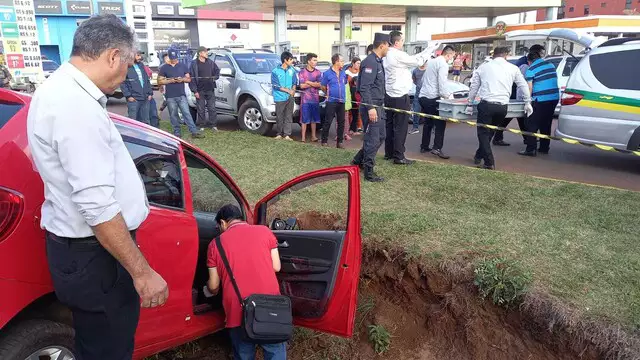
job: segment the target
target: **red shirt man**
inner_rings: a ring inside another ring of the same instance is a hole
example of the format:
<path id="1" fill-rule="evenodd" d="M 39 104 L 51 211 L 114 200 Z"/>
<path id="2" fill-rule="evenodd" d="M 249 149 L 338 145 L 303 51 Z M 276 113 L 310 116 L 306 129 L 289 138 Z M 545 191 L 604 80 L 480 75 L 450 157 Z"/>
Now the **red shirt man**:
<path id="1" fill-rule="evenodd" d="M 280 295 L 279 285 L 275 273 L 279 271 L 281 267 L 276 238 L 270 229 L 264 226 L 250 225 L 242 220 L 243 216 L 239 208 L 233 205 L 226 205 L 217 212 L 216 221 L 223 232 L 221 236 L 221 242 L 243 299 L 253 294 Z M 207 263 L 209 274 L 208 288 L 214 295 L 218 292 L 221 282 L 223 290 L 223 306 L 226 316 L 226 328 L 235 328 L 241 326 L 242 320 L 242 309 L 228 274 L 217 249 L 216 242 L 212 241 L 208 247 Z"/>

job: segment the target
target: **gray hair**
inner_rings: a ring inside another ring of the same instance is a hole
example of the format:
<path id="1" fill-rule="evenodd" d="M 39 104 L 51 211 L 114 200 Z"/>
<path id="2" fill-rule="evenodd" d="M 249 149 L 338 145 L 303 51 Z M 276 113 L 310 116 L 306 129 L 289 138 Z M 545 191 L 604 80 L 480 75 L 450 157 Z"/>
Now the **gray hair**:
<path id="1" fill-rule="evenodd" d="M 70 56 L 78 56 L 88 60 L 94 60 L 100 57 L 103 52 L 112 49 L 119 49 L 122 53 L 122 61 L 127 62 L 132 60 L 135 54 L 136 44 L 135 35 L 132 29 L 119 18 L 112 14 L 94 16 L 83 22 L 77 29 L 74 35 L 72 51 Z"/>

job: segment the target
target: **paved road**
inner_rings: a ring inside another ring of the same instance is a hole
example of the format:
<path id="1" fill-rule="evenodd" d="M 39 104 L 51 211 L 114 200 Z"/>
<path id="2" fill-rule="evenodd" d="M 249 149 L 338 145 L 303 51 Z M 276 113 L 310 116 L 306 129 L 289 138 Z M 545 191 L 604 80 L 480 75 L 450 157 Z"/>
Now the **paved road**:
<path id="1" fill-rule="evenodd" d="M 577 145 L 573 145 L 555 141 L 551 145 L 550 155 L 540 155 L 536 158 L 524 158 L 516 153 L 523 148 L 522 139 L 519 135 L 505 132 L 505 141 L 512 143 L 510 147 L 493 147 L 497 170 L 536 176 L 640 191 L 640 157 L 604 151 Z M 466 125 L 448 123 L 445 141 L 444 152 L 452 157 L 448 160 L 442 160 L 430 154 L 419 154 L 421 134 L 408 135 L 406 145 L 408 158 L 431 161 L 444 162 L 473 166 L 472 159 L 477 147 L 476 129 Z M 126 115 L 126 104 L 124 100 L 110 99 L 108 105 L 108 109 L 113 112 Z M 230 117 L 221 117 L 219 129 L 224 130 L 238 130 L 238 125 L 236 120 Z M 361 136 L 357 136 L 351 141 L 347 143 L 347 147 L 355 149 L 361 146 Z M 294 139 L 300 139 L 300 127 L 294 125 Z M 168 114 L 166 109 L 160 116 L 164 119 L 168 119 Z M 335 135 L 335 124 L 332 131 L 331 140 Z M 517 127 L 517 122 L 513 121 L 511 125 Z"/>

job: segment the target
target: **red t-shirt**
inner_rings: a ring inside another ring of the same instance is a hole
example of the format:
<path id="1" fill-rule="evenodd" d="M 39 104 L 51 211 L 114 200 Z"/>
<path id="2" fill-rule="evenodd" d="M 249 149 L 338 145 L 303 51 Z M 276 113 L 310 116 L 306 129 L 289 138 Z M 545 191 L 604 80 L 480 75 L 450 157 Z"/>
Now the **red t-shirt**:
<path id="1" fill-rule="evenodd" d="M 271 230 L 265 226 L 251 225 L 244 223 L 231 225 L 221 236 L 221 242 L 243 299 L 253 294 L 280 295 L 279 285 L 273 267 L 271 255 L 271 250 L 277 248 L 277 239 Z M 226 315 L 226 328 L 240 327 L 242 323 L 242 309 L 232 284 L 218 250 L 214 239 L 209 245 L 207 256 L 207 267 L 216 268 L 222 284 L 223 307 Z"/>

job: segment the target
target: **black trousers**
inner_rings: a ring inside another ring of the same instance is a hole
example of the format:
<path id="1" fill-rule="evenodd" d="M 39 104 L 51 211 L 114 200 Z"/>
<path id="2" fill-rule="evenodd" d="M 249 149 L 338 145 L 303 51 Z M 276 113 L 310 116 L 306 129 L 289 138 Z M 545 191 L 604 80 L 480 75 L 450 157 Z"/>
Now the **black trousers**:
<path id="1" fill-rule="evenodd" d="M 374 122 L 369 122 L 368 109 L 364 106 L 360 106 L 360 114 L 364 122 L 366 118 L 368 125 L 365 131 L 363 142 L 363 147 L 359 151 L 354 158 L 354 162 L 357 164 L 362 165 L 368 170 L 372 170 L 375 165 L 375 158 L 380 146 L 385 142 L 386 133 L 385 112 L 378 108 L 376 108 L 378 116 L 378 121 Z"/>
<path id="2" fill-rule="evenodd" d="M 410 115 L 389 110 L 386 110 L 386 130 L 385 153 L 385 157 L 401 160 L 404 159 L 406 137 L 408 133 L 408 126 L 409 116 Z M 387 96 L 385 98 L 385 106 L 398 109 L 410 111 L 411 107 L 409 95 L 403 95 L 405 96 L 395 98 Z"/>
<path id="3" fill-rule="evenodd" d="M 349 130 L 352 132 L 356 132 L 358 128 L 359 109 L 357 108 L 353 108 L 350 110 L 351 114 L 351 121 Z"/>
<path id="4" fill-rule="evenodd" d="M 95 237 L 77 239 L 63 238 L 46 232 L 46 245 L 47 257 L 56 295 L 60 301 L 71 309 L 73 317 L 73 326 L 75 330 L 75 346 L 79 360 L 131 360 L 134 348 L 134 337 L 138 323 L 140 311 L 140 299 L 129 274 L 112 255 L 103 248 Z"/>
<path id="5" fill-rule="evenodd" d="M 478 114 L 477 119 L 477 123 L 484 124 L 497 125 L 504 122 L 507 111 L 507 105 L 503 105 L 494 103 L 490 103 L 482 100 L 477 107 Z M 494 134 L 494 131 L 490 129 L 482 127 L 477 127 L 477 134 L 479 143 L 479 147 L 476 152 L 475 157 L 477 159 L 484 159 L 484 166 L 493 166 L 495 163 L 491 147 L 491 140 Z"/>
<path id="6" fill-rule="evenodd" d="M 532 104 L 534 112 L 530 117 L 526 119 L 526 123 L 527 131 L 534 133 L 539 132 L 546 135 L 551 135 L 551 131 L 554 114 L 558 101 L 548 101 L 540 102 L 534 101 Z M 536 151 L 538 139 L 536 137 L 526 136 L 525 139 L 527 145 L 526 150 L 530 152 Z M 539 150 L 541 152 L 548 152 L 550 147 L 550 140 L 546 139 L 540 139 Z"/>
<path id="7" fill-rule="evenodd" d="M 435 132 L 433 150 L 442 150 L 447 122 L 446 121 L 431 119 L 433 118 L 426 118 L 423 127 L 421 149 L 425 150 L 430 148 L 431 134 L 433 129 L 435 128 Z M 439 115 L 437 99 L 430 99 L 423 97 L 418 99 L 421 106 L 422 112 L 431 115 Z"/>
<path id="8" fill-rule="evenodd" d="M 504 131 L 500 130 L 496 130 L 493 138 L 493 142 L 503 141 L 504 139 Z M 525 118 L 517 118 L 519 129 L 522 131 L 526 131 Z M 499 126 L 504 128 L 508 127 L 508 126 L 513 119 L 511 118 L 505 118 L 505 119 Z M 526 140 L 526 138 L 523 134 L 523 140 L 527 141 Z"/>
<path id="9" fill-rule="evenodd" d="M 344 139 L 345 115 L 345 103 L 335 102 L 327 102 L 325 110 L 325 118 L 322 125 L 322 135 L 321 139 L 322 143 L 328 143 L 329 131 L 331 127 L 335 115 L 337 122 L 337 143 L 342 143 Z"/>
<path id="10" fill-rule="evenodd" d="M 202 126 L 217 127 L 217 112 L 215 106 L 215 97 L 214 90 L 210 91 L 200 91 L 199 94 L 200 98 L 196 100 L 197 110 L 197 117 L 196 124 Z M 208 121 L 205 116 L 205 112 L 208 113 Z"/>

